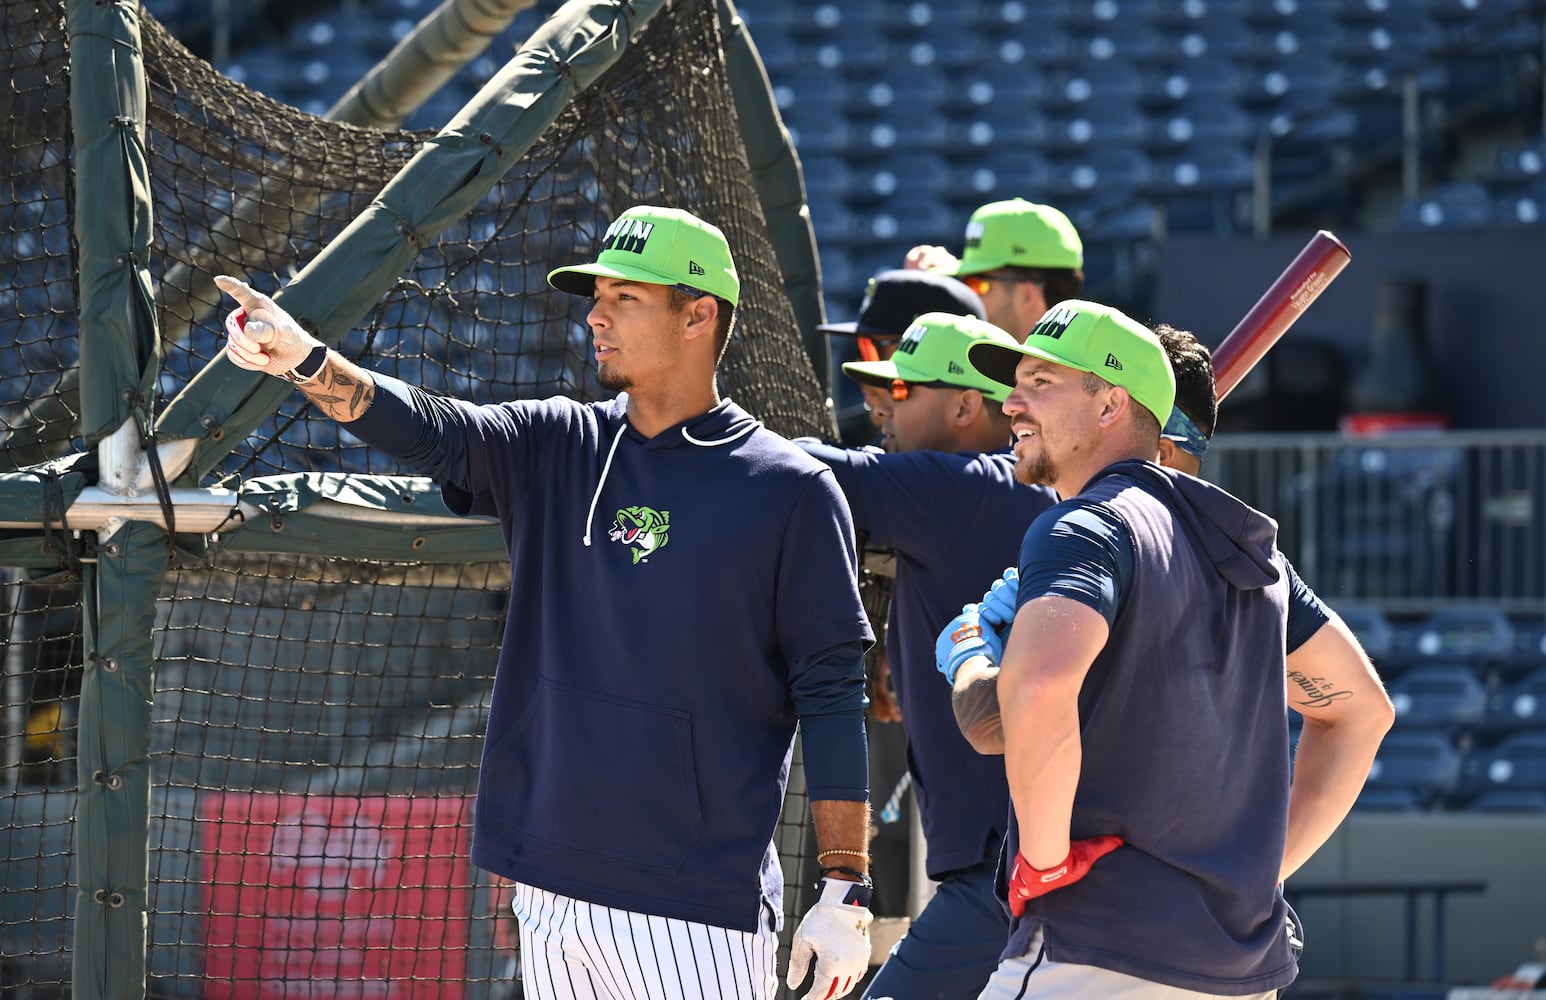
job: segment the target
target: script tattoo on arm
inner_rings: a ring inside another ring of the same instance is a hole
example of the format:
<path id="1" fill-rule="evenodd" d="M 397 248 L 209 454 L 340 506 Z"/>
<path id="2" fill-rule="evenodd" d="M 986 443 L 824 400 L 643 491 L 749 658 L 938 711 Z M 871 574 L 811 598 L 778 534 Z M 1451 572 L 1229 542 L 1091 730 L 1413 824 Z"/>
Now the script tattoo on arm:
<path id="1" fill-rule="evenodd" d="M 299 385 L 301 392 L 330 418 L 343 422 L 351 422 L 359 418 L 373 403 L 376 386 L 369 373 L 333 352 L 329 353 L 317 376 Z"/>
<path id="2" fill-rule="evenodd" d="M 1289 671 L 1287 675 L 1289 682 L 1300 689 L 1300 695 L 1296 696 L 1297 704 L 1312 708 L 1323 708 L 1336 701 L 1353 697 L 1353 691 L 1345 689 L 1339 689 L 1327 679 L 1317 676 L 1309 676 L 1297 671 Z"/>
<path id="3" fill-rule="evenodd" d="M 952 691 L 952 707 L 959 728 L 971 746 L 980 754 L 991 755 L 1004 753 L 1004 735 L 997 689 L 998 669 L 980 671 L 970 678 L 958 678 L 958 683 Z"/>

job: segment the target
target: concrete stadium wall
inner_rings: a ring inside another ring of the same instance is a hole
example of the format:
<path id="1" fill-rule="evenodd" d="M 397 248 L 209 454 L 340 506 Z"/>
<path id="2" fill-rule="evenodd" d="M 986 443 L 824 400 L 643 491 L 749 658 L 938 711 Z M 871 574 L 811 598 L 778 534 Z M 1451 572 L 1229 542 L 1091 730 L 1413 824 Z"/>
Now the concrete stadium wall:
<path id="1" fill-rule="evenodd" d="M 1445 980 L 1458 984 L 1487 984 L 1536 958 L 1546 939 L 1546 817 L 1450 814 L 1403 815 L 1378 813 L 1355 813 L 1288 886 L 1361 882 L 1486 882 L 1483 895 L 1454 894 L 1446 900 Z M 1398 979 L 1404 973 L 1404 903 L 1399 896 L 1327 898 L 1307 896 L 1297 908 L 1307 931 L 1300 975 L 1307 979 Z M 1429 979 L 1433 965 L 1431 896 L 1420 900 L 1417 927 L 1417 970 L 1420 978 Z"/>

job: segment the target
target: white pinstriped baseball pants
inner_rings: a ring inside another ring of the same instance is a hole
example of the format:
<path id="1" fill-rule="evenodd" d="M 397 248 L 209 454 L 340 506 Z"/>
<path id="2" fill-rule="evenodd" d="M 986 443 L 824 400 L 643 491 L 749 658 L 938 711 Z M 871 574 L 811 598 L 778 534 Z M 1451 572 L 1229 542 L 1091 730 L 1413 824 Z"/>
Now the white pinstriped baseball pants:
<path id="1" fill-rule="evenodd" d="M 764 919 L 755 932 L 740 932 L 705 924 L 605 907 L 517 883 L 512 908 L 519 922 L 523 987 L 528 1000 L 744 1000 L 771 1000 L 777 988 L 775 965 L 777 935 Z"/>
<path id="2" fill-rule="evenodd" d="M 1003 960 L 978 1000 L 1086 1000 L 1097 997 L 1107 1000 L 1273 1000 L 1276 991 L 1237 997 L 1202 993 L 1162 985 L 1108 970 L 1084 965 L 1057 963 L 1045 957 L 1040 930 L 1032 936 L 1027 955 Z"/>

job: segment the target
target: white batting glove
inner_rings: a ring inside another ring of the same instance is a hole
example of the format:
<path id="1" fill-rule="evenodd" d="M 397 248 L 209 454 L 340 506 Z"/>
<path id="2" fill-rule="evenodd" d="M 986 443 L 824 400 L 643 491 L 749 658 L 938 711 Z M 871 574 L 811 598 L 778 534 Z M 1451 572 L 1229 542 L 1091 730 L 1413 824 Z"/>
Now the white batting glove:
<path id="1" fill-rule="evenodd" d="M 869 968 L 871 952 L 869 929 L 874 917 L 868 906 L 872 890 L 858 883 L 834 879 L 822 879 L 819 899 L 807 912 L 794 933 L 786 983 L 791 990 L 804 981 L 814 957 L 815 967 L 811 990 L 802 1000 L 835 1000 L 848 994 Z"/>
<path id="2" fill-rule="evenodd" d="M 222 275 L 215 278 L 216 285 L 238 302 L 239 308 L 228 314 L 225 324 L 228 337 L 227 350 L 232 363 L 246 370 L 257 371 L 294 381 L 302 380 L 293 372 L 319 348 L 326 349 L 322 342 L 305 330 L 269 297 L 236 278 Z M 320 361 L 305 376 L 315 375 Z"/>

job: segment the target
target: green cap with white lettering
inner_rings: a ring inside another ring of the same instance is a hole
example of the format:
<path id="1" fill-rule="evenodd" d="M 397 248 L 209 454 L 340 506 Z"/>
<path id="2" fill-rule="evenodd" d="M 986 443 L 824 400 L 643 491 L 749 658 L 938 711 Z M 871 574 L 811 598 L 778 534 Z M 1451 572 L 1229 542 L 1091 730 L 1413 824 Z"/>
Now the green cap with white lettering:
<path id="1" fill-rule="evenodd" d="M 1017 198 L 984 204 L 973 213 L 966 228 L 963 254 L 952 273 L 958 276 L 978 274 L 1008 266 L 1047 269 L 1080 269 L 1083 265 L 1082 241 L 1069 218 L 1056 208 Z"/>
<path id="2" fill-rule="evenodd" d="M 968 351 L 976 345 L 990 343 L 1012 348 L 1018 343 L 1009 334 L 981 318 L 930 311 L 916 317 L 903 335 L 897 350 L 889 360 L 866 362 L 849 362 L 842 365 L 843 372 L 859 383 L 889 389 L 897 379 L 910 384 L 978 390 L 990 401 L 1003 402 L 1010 388 L 977 371 L 968 359 Z"/>
<path id="3" fill-rule="evenodd" d="M 967 354 L 971 364 L 982 376 L 1012 388 L 1016 383 L 1016 367 L 1023 357 L 1030 356 L 1097 375 L 1114 385 L 1126 388 L 1133 399 L 1151 412 L 1163 427 L 1173 407 L 1176 388 L 1175 377 L 1163 346 L 1152 330 L 1116 309 L 1083 300 L 1063 300 L 1046 313 L 1028 335 L 1024 344 L 974 343 Z"/>
<path id="4" fill-rule="evenodd" d="M 548 281 L 555 289 L 587 297 L 594 293 L 594 278 L 602 276 L 651 284 L 675 286 L 712 295 L 735 306 L 739 298 L 739 280 L 726 238 L 720 229 L 683 210 L 642 205 L 625 211 L 608 227 L 595 263 L 557 268 L 548 275 Z"/>

